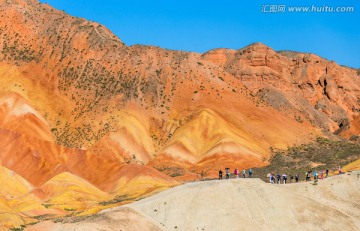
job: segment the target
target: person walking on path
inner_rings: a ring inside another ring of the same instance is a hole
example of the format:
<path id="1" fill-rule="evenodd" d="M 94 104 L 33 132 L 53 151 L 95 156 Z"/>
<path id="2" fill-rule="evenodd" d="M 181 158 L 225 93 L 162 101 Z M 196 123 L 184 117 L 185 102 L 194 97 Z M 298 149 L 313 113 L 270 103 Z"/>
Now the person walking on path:
<path id="1" fill-rule="evenodd" d="M 249 172 L 249 178 L 251 178 L 253 173 L 252 169 L 250 167 Z"/>
<path id="2" fill-rule="evenodd" d="M 244 169 L 242 173 L 243 173 L 243 178 L 246 178 L 246 170 Z"/>
<path id="3" fill-rule="evenodd" d="M 273 184 L 275 183 L 275 178 L 273 174 L 270 174 L 270 183 Z"/>
<path id="4" fill-rule="evenodd" d="M 239 172 L 237 168 L 235 168 L 234 173 L 234 177 L 237 178 L 238 178 Z"/>
<path id="5" fill-rule="evenodd" d="M 286 184 L 287 176 L 288 175 L 284 174 L 282 175 L 283 179 L 283 183 Z"/>
<path id="6" fill-rule="evenodd" d="M 230 170 L 229 172 L 230 168 L 225 168 L 226 172 L 226 179 L 230 179 Z"/>
<path id="7" fill-rule="evenodd" d="M 299 174 L 298 172 L 295 176 L 295 180 L 297 184 L 299 180 Z"/>
<path id="8" fill-rule="evenodd" d="M 317 171 L 315 169 L 313 173 L 314 179 L 315 180 L 317 180 Z"/>
<path id="9" fill-rule="evenodd" d="M 327 179 L 328 175 L 329 171 L 330 170 L 326 169 L 326 176 L 325 176 Z"/>
<path id="10" fill-rule="evenodd" d="M 294 176 L 292 175 L 290 175 L 290 183 L 292 183 L 292 181 L 294 178 Z"/>
<path id="11" fill-rule="evenodd" d="M 219 180 L 222 180 L 223 176 L 223 173 L 221 169 L 219 171 Z"/>
<path id="12" fill-rule="evenodd" d="M 342 174 L 342 170 L 340 165 L 338 168 L 339 175 L 340 174 Z"/>
<path id="13" fill-rule="evenodd" d="M 324 177 L 324 172 L 322 170 L 320 173 L 320 177 L 323 181 Z"/>
<path id="14" fill-rule="evenodd" d="M 277 183 L 280 184 L 281 179 L 281 175 L 279 174 L 277 174 Z"/>

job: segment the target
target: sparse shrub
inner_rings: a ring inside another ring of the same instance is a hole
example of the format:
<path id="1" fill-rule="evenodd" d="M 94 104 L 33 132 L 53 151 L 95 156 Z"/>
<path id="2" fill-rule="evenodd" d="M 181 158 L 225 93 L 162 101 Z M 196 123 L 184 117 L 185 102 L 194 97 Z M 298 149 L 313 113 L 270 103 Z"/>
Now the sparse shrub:
<path id="1" fill-rule="evenodd" d="M 48 208 L 54 205 L 55 204 L 41 204 L 46 208 Z"/>
<path id="2" fill-rule="evenodd" d="M 118 203 L 123 201 L 135 199 L 133 198 L 132 198 L 127 195 L 119 195 L 115 196 L 112 200 L 107 201 L 99 202 L 100 205 L 106 206 L 106 205 Z"/>
<path id="3" fill-rule="evenodd" d="M 22 225 L 19 227 L 10 228 L 11 231 L 23 231 L 26 226 L 24 225 Z"/>

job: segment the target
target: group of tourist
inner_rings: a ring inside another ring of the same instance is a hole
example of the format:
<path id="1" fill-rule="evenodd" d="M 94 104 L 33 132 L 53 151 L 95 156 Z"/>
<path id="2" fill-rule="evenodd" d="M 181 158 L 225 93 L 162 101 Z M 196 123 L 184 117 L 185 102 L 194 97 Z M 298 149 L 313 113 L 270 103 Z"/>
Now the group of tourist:
<path id="1" fill-rule="evenodd" d="M 317 181 L 319 179 L 323 179 L 328 177 L 329 173 L 329 169 L 325 169 L 327 170 L 322 170 L 318 172 L 317 170 L 311 171 L 307 171 L 305 174 L 305 180 L 306 182 L 311 180 L 311 172 L 313 176 L 313 180 Z M 281 184 L 282 181 L 284 185 L 287 183 L 288 177 L 286 174 L 281 174 L 283 175 L 270 173 L 266 176 L 269 177 L 270 184 L 276 184 L 274 183 Z M 247 173 L 246 169 L 242 170 L 242 177 L 245 178 L 247 177 L 251 178 L 254 171 L 250 168 Z M 299 173 L 295 174 L 295 176 L 291 175 L 290 176 L 290 184 L 295 179 L 296 184 L 298 181 L 299 183 L 300 177 Z M 226 179 L 230 179 L 231 177 L 230 168 L 225 168 Z M 239 173 L 239 171 L 236 167 L 233 173 L 234 178 L 239 178 L 240 171 Z M 223 172 L 220 168 L 219 173 L 219 180 L 223 179 Z M 339 174 L 342 174 L 342 170 L 340 165 L 338 169 Z"/>
<path id="2" fill-rule="evenodd" d="M 307 171 L 305 174 L 305 180 L 306 182 L 311 180 L 311 172 L 313 176 L 313 180 L 316 181 L 319 179 L 323 179 L 328 177 L 329 173 L 329 169 L 325 169 L 327 170 L 321 170 L 318 172 L 317 170 L 311 171 Z M 275 178 L 275 175 L 271 173 L 268 174 L 268 175 L 270 183 L 275 184 L 275 183 L 280 184 L 281 182 L 282 181 L 285 185 L 287 181 L 287 176 L 288 175 L 284 174 L 283 175 L 277 174 Z M 294 176 L 290 175 L 290 184 L 295 177 L 296 184 L 300 179 L 299 172 Z M 342 174 L 342 170 L 340 165 L 338 168 L 338 173 L 341 174 Z"/>
<path id="3" fill-rule="evenodd" d="M 329 171 L 328 169 L 324 170 L 326 171 L 322 170 L 319 172 L 315 170 L 312 172 L 313 171 L 309 171 L 305 173 L 305 179 L 306 181 L 310 181 L 311 179 L 311 172 L 313 173 L 313 180 L 323 179 L 328 177 Z M 342 174 L 342 170 L 340 165 L 338 168 L 338 173 L 341 174 Z M 324 175 L 325 173 L 325 177 Z"/>
<path id="4" fill-rule="evenodd" d="M 251 178 L 253 173 L 252 169 L 249 169 L 247 174 L 246 169 L 242 170 L 242 176 L 244 179 L 248 175 L 249 178 Z M 231 177 L 230 168 L 225 168 L 226 179 L 230 179 Z M 233 174 L 234 178 L 239 178 L 239 174 L 240 174 L 239 170 L 236 168 L 235 167 Z M 223 179 L 223 172 L 220 168 L 219 173 L 219 180 Z"/>
<path id="5" fill-rule="evenodd" d="M 321 169 L 320 174 L 318 171 L 314 170 L 313 173 L 313 178 L 314 180 L 318 180 L 320 177 L 320 179 L 324 179 L 324 171 L 322 170 Z M 311 179 L 311 171 L 307 171 L 305 174 L 305 179 L 306 181 L 310 181 Z M 329 177 L 328 176 L 328 174 L 329 170 L 327 168 L 325 171 L 325 178 Z"/>
<path id="6" fill-rule="evenodd" d="M 282 180 L 285 185 L 287 180 L 287 175 L 285 174 L 279 175 L 281 174 L 277 174 L 275 178 L 275 175 L 271 173 L 268 174 L 268 175 L 270 182 L 270 183 L 274 184 L 276 183 L 280 184 Z M 299 180 L 299 174 L 296 174 L 295 177 L 295 181 L 298 182 Z M 293 177 L 294 176 L 290 176 L 290 181 L 292 181 Z"/>

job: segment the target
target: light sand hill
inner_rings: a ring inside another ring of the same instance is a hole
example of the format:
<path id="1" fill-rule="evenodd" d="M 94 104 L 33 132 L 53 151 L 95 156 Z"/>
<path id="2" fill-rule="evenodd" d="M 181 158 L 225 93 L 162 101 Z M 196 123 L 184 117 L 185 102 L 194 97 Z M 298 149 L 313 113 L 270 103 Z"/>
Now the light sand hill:
<path id="1" fill-rule="evenodd" d="M 31 227 L 30 227 L 25 230 L 30 231 L 38 231 L 42 230 L 63 231 L 61 230 L 72 231 L 79 230 L 96 231 L 100 230 L 105 231 L 105 230 L 110 231 L 116 230 L 125 231 L 138 231 L 142 230 L 151 231 L 160 231 L 165 230 L 149 217 L 146 215 L 131 208 L 125 207 L 120 207 L 116 209 L 111 209 L 107 211 L 104 211 L 98 214 L 90 216 L 84 219 L 78 219 L 74 218 L 67 220 L 70 222 L 65 224 L 61 223 L 53 223 L 50 221 L 43 222 Z"/>
<path id="2" fill-rule="evenodd" d="M 173 188 L 137 202 L 116 208 L 106 210 L 98 214 L 76 221 L 72 218 L 72 223 L 55 223 L 47 222 L 38 224 L 27 230 L 114 230 L 114 226 L 118 230 L 160 230 L 159 225 L 167 230 L 261 230 L 360 230 L 360 175 L 359 171 L 318 181 L 316 186 L 312 182 L 283 185 L 275 185 L 267 184 L 257 179 L 239 179 L 190 183 Z M 154 219 L 158 225 L 153 224 Z"/>
<path id="3" fill-rule="evenodd" d="M 360 183 L 353 174 L 352 176 L 345 175 L 324 181 L 315 186 L 310 183 L 302 183 L 297 187 L 312 187 L 313 194 L 327 194 L 330 188 L 334 187 L 338 190 L 349 187 L 349 191 L 357 194 L 357 198 L 349 198 L 343 199 L 344 194 L 340 200 L 335 196 L 330 206 L 324 201 L 314 200 L 291 185 L 274 185 L 266 184 L 257 179 L 244 179 L 225 181 L 200 182 L 186 185 L 171 189 L 153 197 L 128 205 L 131 207 L 144 212 L 165 226 L 169 230 L 190 230 L 340 230 L 360 230 L 360 223 L 354 219 L 360 215 L 359 210 L 350 215 L 337 208 L 338 202 L 354 200 L 354 205 L 360 201 Z M 347 177 L 351 177 L 355 184 L 349 184 L 349 180 L 343 181 Z M 342 193 L 337 193 L 338 197 Z"/>
<path id="4" fill-rule="evenodd" d="M 360 171 L 356 172 L 346 173 L 340 176 L 336 176 L 325 180 L 319 180 L 317 185 L 312 185 L 312 183 L 304 184 L 294 184 L 288 185 L 289 189 L 297 193 L 310 198 L 320 203 L 326 204 L 330 207 L 339 211 L 344 214 L 349 216 L 352 220 L 356 222 L 360 231 L 359 223 L 360 225 Z"/>

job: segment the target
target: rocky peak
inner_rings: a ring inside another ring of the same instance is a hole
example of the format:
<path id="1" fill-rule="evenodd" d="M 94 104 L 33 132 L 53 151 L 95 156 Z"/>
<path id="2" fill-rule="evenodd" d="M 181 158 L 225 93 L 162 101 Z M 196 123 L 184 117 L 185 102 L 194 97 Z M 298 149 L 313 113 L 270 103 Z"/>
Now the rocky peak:
<path id="1" fill-rule="evenodd" d="M 266 45 L 262 43 L 258 42 L 254 43 L 253 43 L 245 47 L 238 50 L 238 53 L 241 54 L 249 53 L 254 52 L 262 52 L 266 53 L 268 50 L 272 50 L 273 52 L 273 49 Z"/>
<path id="2" fill-rule="evenodd" d="M 238 59 L 246 60 L 248 65 L 256 67 L 257 66 L 267 66 L 274 70 L 281 73 L 282 69 L 280 63 L 280 56 L 271 48 L 261 43 L 254 43 L 239 50 L 238 49 L 237 55 Z"/>
<path id="3" fill-rule="evenodd" d="M 223 48 L 217 48 L 219 49 L 214 49 L 207 52 L 202 55 L 203 58 L 209 61 L 218 65 L 223 66 L 230 60 L 233 59 L 236 52 L 236 50 L 229 49 Z"/>

